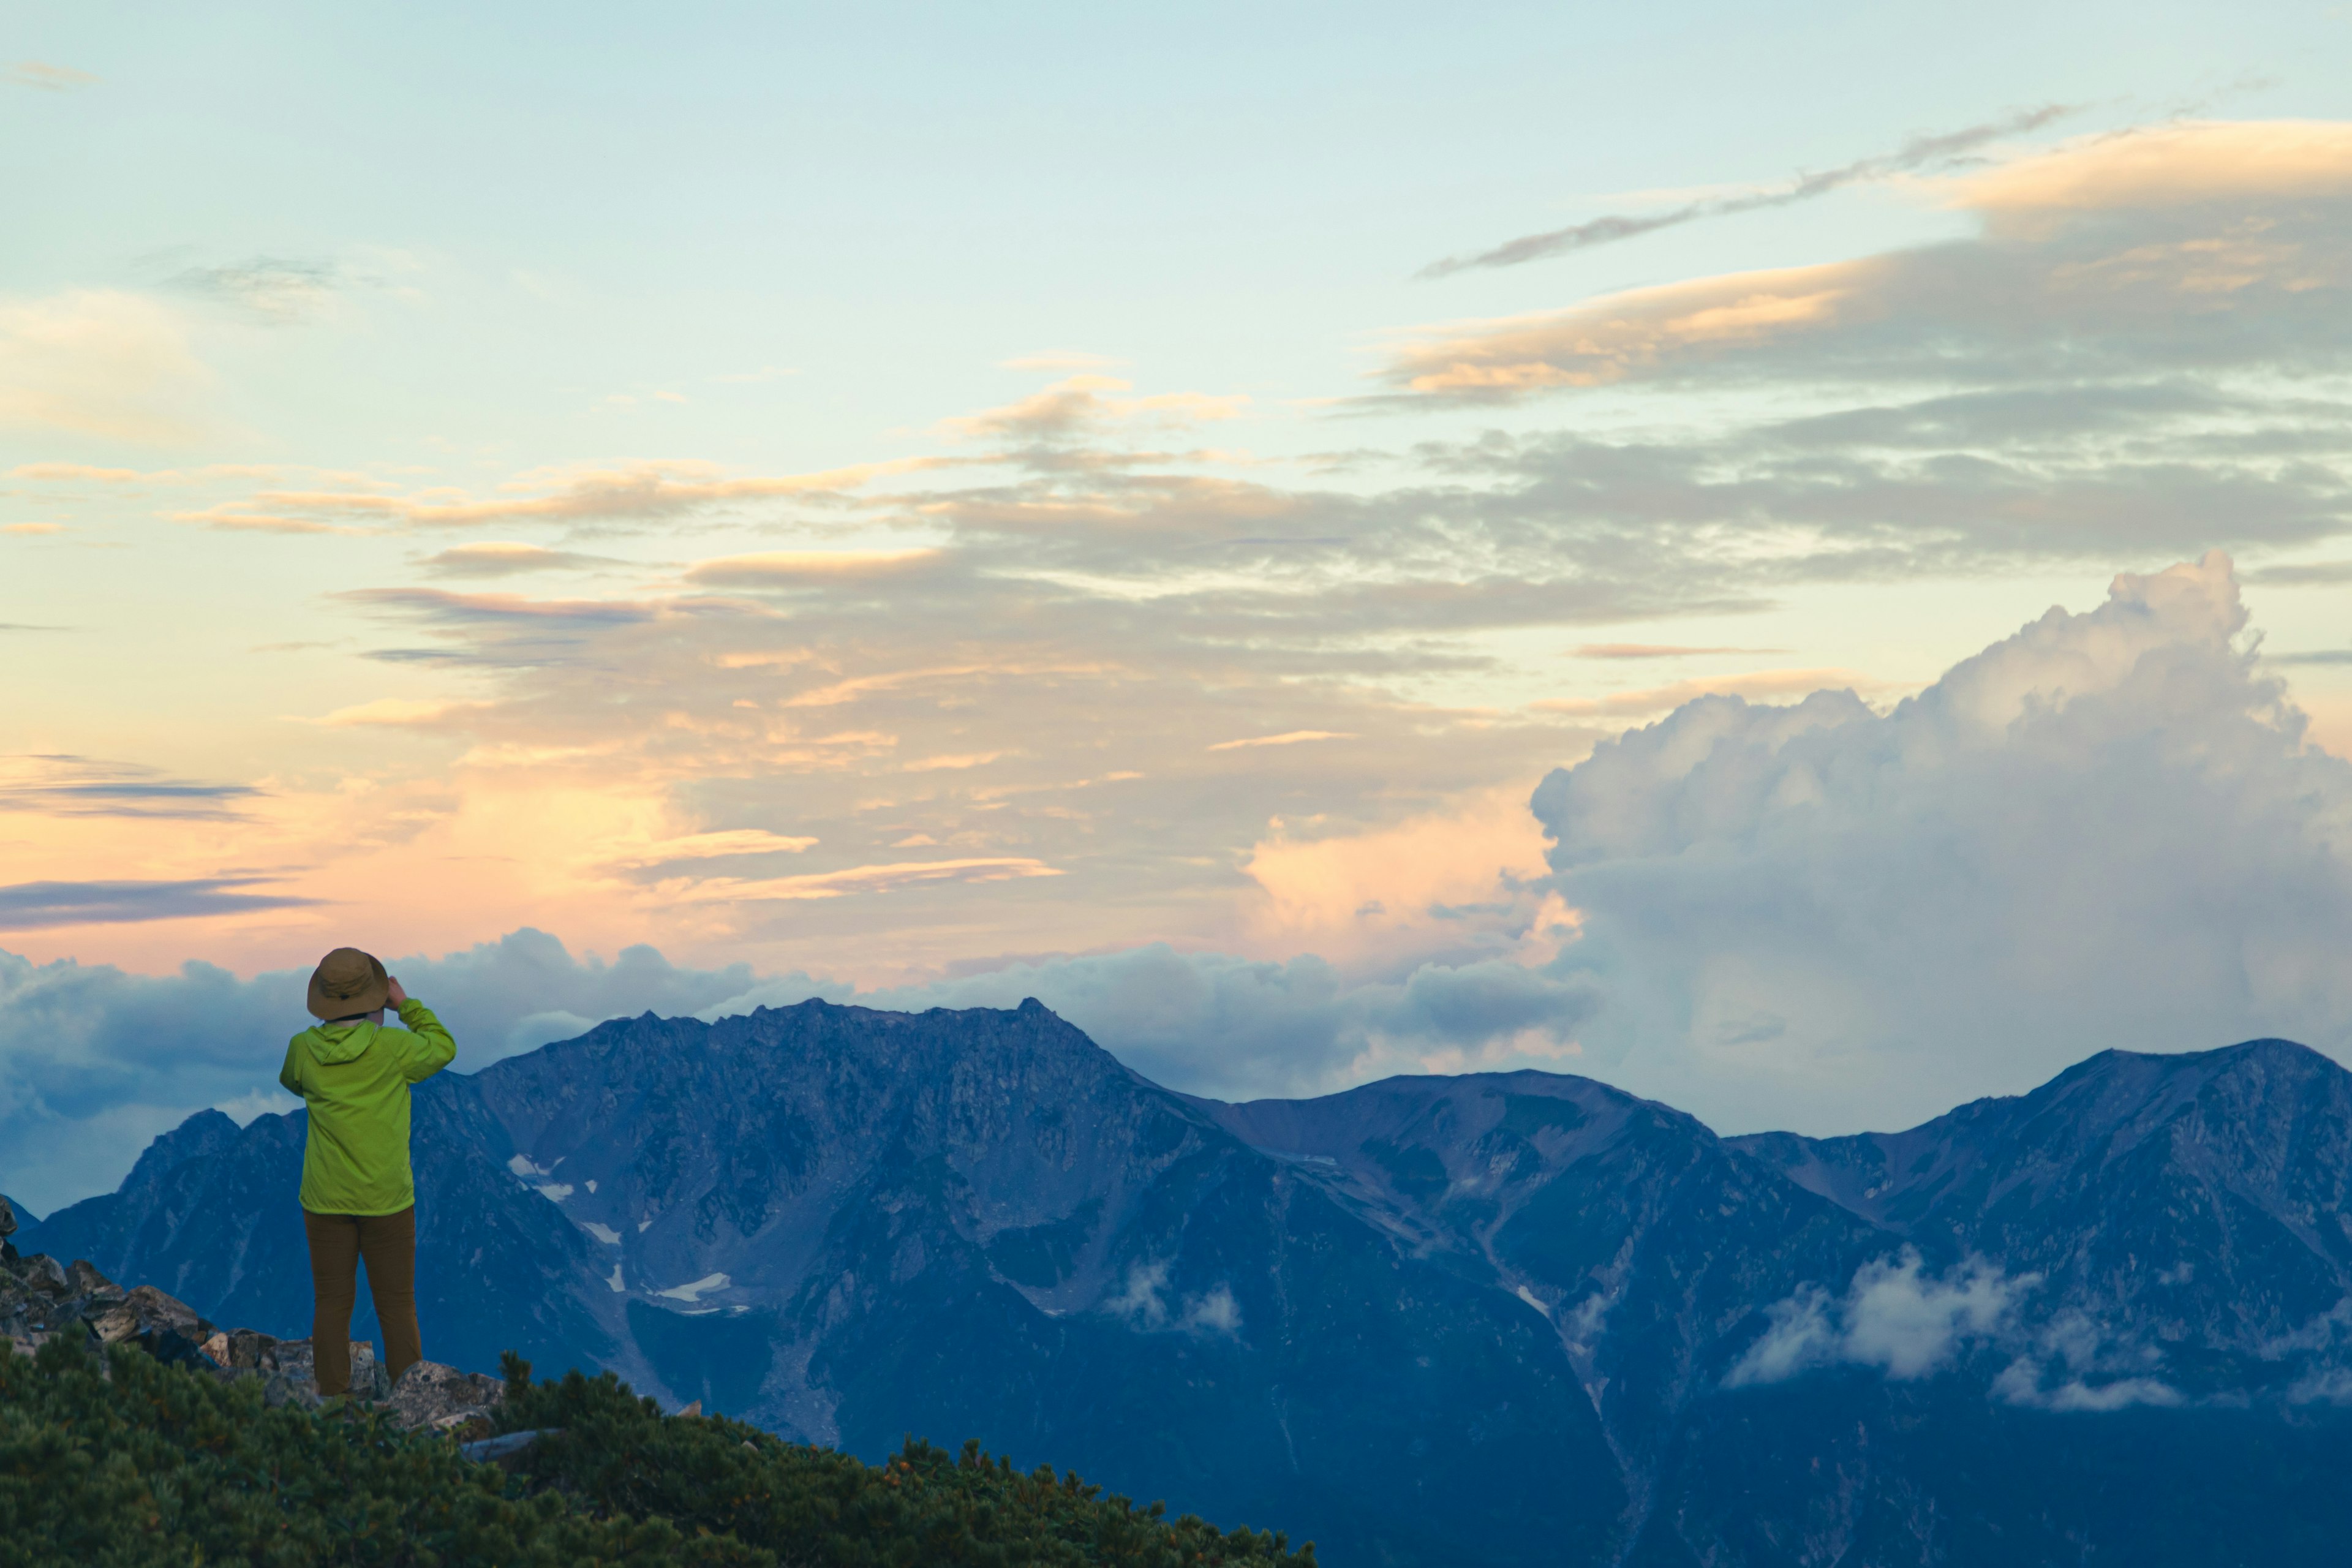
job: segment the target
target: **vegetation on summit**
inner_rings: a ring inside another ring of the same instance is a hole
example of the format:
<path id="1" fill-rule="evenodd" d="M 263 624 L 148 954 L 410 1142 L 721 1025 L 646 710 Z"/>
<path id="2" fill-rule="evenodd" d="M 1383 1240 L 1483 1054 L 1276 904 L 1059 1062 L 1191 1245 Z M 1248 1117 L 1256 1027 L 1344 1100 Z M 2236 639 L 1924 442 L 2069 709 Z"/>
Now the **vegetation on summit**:
<path id="1" fill-rule="evenodd" d="M 509 1354 L 499 1428 L 542 1435 L 499 1463 L 472 1463 L 446 1435 L 402 1432 L 381 1412 L 335 1400 L 318 1412 L 265 1404 L 260 1384 L 163 1364 L 125 1345 L 99 1352 L 60 1337 L 27 1358 L 0 1340 L 0 1537 L 22 1568 L 184 1568 L 190 1563 L 432 1568 L 444 1564 L 734 1568 L 1314 1568 L 1312 1544 L 1293 1552 L 1282 1534 L 1222 1531 L 1196 1518 L 1171 1519 L 1044 1467 L 1024 1474 L 968 1443 L 960 1457 L 915 1440 L 881 1468 L 828 1449 L 794 1445 L 727 1418 L 666 1416 L 609 1373 L 532 1384 L 529 1364 Z"/>

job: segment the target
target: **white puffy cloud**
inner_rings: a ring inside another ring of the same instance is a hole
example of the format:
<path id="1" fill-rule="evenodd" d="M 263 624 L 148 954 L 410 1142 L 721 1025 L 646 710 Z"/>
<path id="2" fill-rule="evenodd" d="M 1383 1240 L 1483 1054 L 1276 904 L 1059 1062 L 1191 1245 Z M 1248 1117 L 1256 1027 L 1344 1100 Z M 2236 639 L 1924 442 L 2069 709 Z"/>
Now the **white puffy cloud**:
<path id="1" fill-rule="evenodd" d="M 2352 1054 L 2352 977 L 2339 959 L 2352 941 L 2352 764 L 2305 744 L 2302 720 L 2238 639 L 2246 623 L 2229 560 L 2215 554 L 2155 574 L 2118 576 L 2106 605 L 2083 615 L 2055 609 L 1882 714 L 1847 692 L 1820 692 L 1786 708 L 1708 697 L 1609 742 L 1538 787 L 1533 806 L 1553 837 L 1554 885 L 1583 923 L 1551 973 L 1589 979 L 1601 1000 L 1579 1038 L 1599 1074 L 1689 1109 L 1727 1131 L 1786 1123 L 1821 1131 L 1917 1121 L 1986 1091 L 2020 1091 L 2099 1048 L 2202 1049 L 2268 1034 Z"/>
<path id="2" fill-rule="evenodd" d="M 1985 1260 L 1971 1258 L 1939 1277 L 1926 1270 L 1919 1252 L 1906 1247 L 1897 1256 L 1875 1260 L 1858 1269 L 1843 1299 L 1834 1300 L 1818 1286 L 1809 1286 L 1767 1309 L 1769 1327 L 1724 1377 L 1726 1387 L 1780 1382 L 1819 1366 L 1841 1363 L 1875 1366 L 1895 1380 L 1927 1376 L 1948 1364 L 1967 1342 L 1994 1338 L 2006 1328 L 2019 1299 L 2040 1282 L 2032 1274 L 2012 1278 Z"/>

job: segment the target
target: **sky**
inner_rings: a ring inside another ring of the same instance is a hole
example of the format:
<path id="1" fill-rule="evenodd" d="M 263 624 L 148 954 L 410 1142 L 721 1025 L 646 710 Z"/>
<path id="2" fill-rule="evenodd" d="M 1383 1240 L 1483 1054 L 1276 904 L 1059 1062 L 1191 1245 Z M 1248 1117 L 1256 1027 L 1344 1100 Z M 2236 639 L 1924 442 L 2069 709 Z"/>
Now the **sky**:
<path id="1" fill-rule="evenodd" d="M 24 5 L 0 34 L 0 1188 L 38 1213 L 114 1185 L 150 1137 L 206 1104 L 246 1117 L 291 1106 L 273 1080 L 309 966 L 331 945 L 366 946 L 449 1016 L 468 1068 L 644 1008 L 713 1015 L 814 996 L 901 1007 L 1048 1002 L 1153 1079 L 1221 1097 L 1318 1093 L 1393 1073 L 1536 1068 L 1592 1074 L 1736 1131 L 1905 1126 L 1979 1094 L 2020 1092 L 2095 1049 L 2192 1050 L 2279 1033 L 2352 1061 L 2352 5 L 1277 6 Z"/>

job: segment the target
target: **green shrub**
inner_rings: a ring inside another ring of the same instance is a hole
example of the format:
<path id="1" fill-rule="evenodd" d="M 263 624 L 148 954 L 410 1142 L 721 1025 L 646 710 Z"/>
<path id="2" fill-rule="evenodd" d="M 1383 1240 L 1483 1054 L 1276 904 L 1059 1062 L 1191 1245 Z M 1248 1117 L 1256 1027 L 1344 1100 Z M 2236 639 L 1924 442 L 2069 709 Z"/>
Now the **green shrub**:
<path id="1" fill-rule="evenodd" d="M 334 1401 L 319 1413 L 265 1406 L 258 1381 L 223 1383 L 118 1345 L 100 1357 L 61 1339 L 27 1359 L 0 1341 L 0 1536 L 12 1568 L 189 1568 L 198 1564 L 572 1565 L 817 1568 L 1132 1564 L 1139 1568 L 1313 1568 L 1312 1546 L 1292 1553 L 1283 1537 L 1166 1517 L 1043 1467 L 1024 1475 L 968 1444 L 960 1457 L 916 1441 L 878 1468 L 830 1450 L 794 1445 L 724 1418 L 667 1417 L 609 1374 L 532 1384 L 528 1364 L 509 1355 L 500 1430 L 560 1428 L 501 1464 L 473 1464 L 444 1436 L 399 1432 L 383 1415 Z"/>

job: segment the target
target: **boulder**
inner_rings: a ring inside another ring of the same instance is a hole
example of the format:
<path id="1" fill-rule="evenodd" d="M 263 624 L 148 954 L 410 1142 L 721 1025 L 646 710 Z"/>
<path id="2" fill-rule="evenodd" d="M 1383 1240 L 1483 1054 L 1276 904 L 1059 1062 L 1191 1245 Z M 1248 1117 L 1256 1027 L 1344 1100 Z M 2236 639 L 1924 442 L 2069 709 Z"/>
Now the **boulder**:
<path id="1" fill-rule="evenodd" d="M 76 1259 L 65 1271 L 68 1290 L 70 1295 L 109 1299 L 119 1302 L 126 1298 L 126 1292 L 104 1276 L 87 1259 Z"/>
<path id="2" fill-rule="evenodd" d="M 275 1337 L 242 1329 L 215 1332 L 200 1348 L 226 1373 L 260 1372 L 265 1369 L 265 1357 L 280 1342 Z"/>
<path id="3" fill-rule="evenodd" d="M 198 1344 L 209 1334 L 198 1332 L 202 1321 L 193 1309 L 152 1286 L 141 1286 L 130 1291 L 121 1303 L 99 1315 L 93 1322 L 100 1338 L 110 1345 L 156 1329 L 169 1330 Z"/>
<path id="4" fill-rule="evenodd" d="M 57 1260 L 44 1254 L 37 1254 L 17 1260 L 15 1269 L 17 1279 L 29 1289 L 54 1297 L 62 1297 L 68 1293 L 66 1270 Z"/>
<path id="5" fill-rule="evenodd" d="M 98 1311 L 89 1319 L 89 1326 L 103 1344 L 132 1342 L 162 1363 L 209 1369 L 216 1363 L 200 1347 L 213 1334 L 212 1327 L 185 1304 L 151 1286 L 140 1286 L 123 1295 L 119 1303 Z M 110 1291 L 114 1289 L 92 1269 L 89 1272 Z M 84 1297 L 83 1304 L 100 1305 L 95 1297 Z"/>
<path id="6" fill-rule="evenodd" d="M 12 1205 L 5 1194 L 0 1194 L 0 1238 L 11 1236 L 17 1230 L 18 1224 Z"/>
<path id="7" fill-rule="evenodd" d="M 392 1388 L 387 1404 L 394 1420 L 408 1430 L 428 1427 L 455 1431 L 472 1428 L 478 1422 L 487 1431 L 491 1407 L 503 1399 L 503 1384 L 485 1374 L 464 1373 L 454 1367 L 427 1361 L 409 1367 Z"/>

